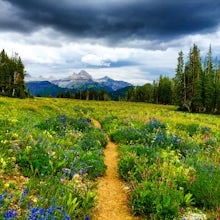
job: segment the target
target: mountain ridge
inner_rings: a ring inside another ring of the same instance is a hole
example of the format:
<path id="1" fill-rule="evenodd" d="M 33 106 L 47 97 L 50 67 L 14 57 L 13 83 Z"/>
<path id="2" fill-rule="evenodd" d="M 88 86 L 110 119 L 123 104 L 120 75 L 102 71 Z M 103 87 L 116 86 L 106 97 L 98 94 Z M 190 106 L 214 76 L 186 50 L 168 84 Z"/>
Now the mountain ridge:
<path id="1" fill-rule="evenodd" d="M 93 78 L 89 73 L 84 70 L 82 70 L 78 73 L 73 73 L 72 75 L 59 79 L 47 79 L 42 77 L 36 78 L 30 77 L 32 76 L 28 73 L 26 79 L 25 77 L 26 84 L 30 82 L 43 81 L 47 81 L 62 88 L 73 89 L 78 89 L 85 88 L 86 90 L 86 87 L 91 88 L 100 87 L 107 90 L 108 91 L 115 91 L 122 88 L 129 86 L 133 85 L 132 84 L 124 81 L 116 80 L 113 79 L 107 76 L 97 79 L 93 79 Z"/>
<path id="2" fill-rule="evenodd" d="M 25 80 L 26 82 L 26 86 L 30 91 L 32 95 L 40 94 L 40 95 L 44 96 L 44 94 L 55 96 L 60 92 L 70 91 L 73 92 L 89 90 L 105 90 L 110 93 L 121 89 L 127 87 L 131 86 L 133 85 L 129 83 L 124 81 L 115 80 L 107 76 L 97 79 L 93 79 L 93 78 L 89 73 L 84 70 L 82 70 L 78 73 L 73 73 L 72 75 L 59 79 L 47 79 L 43 77 L 35 78 L 31 77 L 31 75 L 27 73 L 27 76 Z M 49 94 L 50 92 L 54 94 Z"/>

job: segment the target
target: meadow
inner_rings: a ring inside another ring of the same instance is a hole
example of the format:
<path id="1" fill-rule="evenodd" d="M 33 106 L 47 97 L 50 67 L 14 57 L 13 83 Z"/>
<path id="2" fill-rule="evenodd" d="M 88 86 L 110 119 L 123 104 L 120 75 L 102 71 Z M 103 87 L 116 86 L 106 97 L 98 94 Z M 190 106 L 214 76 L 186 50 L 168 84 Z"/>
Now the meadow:
<path id="1" fill-rule="evenodd" d="M 105 174 L 106 166 L 103 160 L 103 150 L 106 146 L 108 136 L 116 143 L 120 152 L 120 159 L 118 165 L 118 172 L 129 189 L 128 201 L 130 209 L 133 215 L 141 216 L 145 219 L 187 219 L 196 213 L 200 218 L 215 219 L 220 218 L 220 117 L 216 115 L 200 114 L 193 114 L 177 111 L 175 106 L 125 102 L 103 102 L 45 98 L 21 99 L 0 98 L 0 219 L 93 219 L 91 214 L 96 202 L 96 194 L 97 178 Z M 102 129 L 96 128 L 91 119 L 97 119 L 102 124 Z"/>

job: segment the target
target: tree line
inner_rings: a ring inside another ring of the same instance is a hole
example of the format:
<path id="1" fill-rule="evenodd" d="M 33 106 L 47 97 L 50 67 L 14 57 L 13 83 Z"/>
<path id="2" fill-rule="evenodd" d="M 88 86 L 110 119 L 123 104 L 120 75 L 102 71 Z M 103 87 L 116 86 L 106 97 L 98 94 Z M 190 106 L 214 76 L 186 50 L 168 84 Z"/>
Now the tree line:
<path id="1" fill-rule="evenodd" d="M 139 102 L 146 102 L 158 104 L 171 104 L 179 106 L 179 110 L 186 110 L 190 112 L 216 113 L 220 113 L 220 64 L 216 59 L 214 63 L 213 61 L 211 45 L 208 52 L 202 63 L 202 60 L 198 46 L 194 44 L 189 53 L 186 59 L 184 59 L 184 55 L 182 51 L 179 52 L 177 62 L 175 77 L 171 79 L 166 76 L 160 76 L 159 80 L 155 81 L 151 84 L 149 83 L 142 86 L 129 87 L 126 93 L 122 92 L 120 95 L 120 100 Z M 20 58 L 16 52 L 12 57 L 9 57 L 3 49 L 0 54 L 0 95 L 23 98 L 29 97 L 29 92 L 26 91 L 24 79 L 25 75 L 24 70 L 24 66 Z M 89 89 L 91 90 L 77 91 L 72 94 L 68 91 L 65 93 L 60 93 L 56 96 L 59 98 L 71 98 L 89 100 L 110 100 L 111 95 L 106 90 L 97 90 Z"/>
<path id="2" fill-rule="evenodd" d="M 142 101 L 151 103 L 162 104 L 173 104 L 179 106 L 179 110 L 186 110 L 190 112 L 216 113 L 220 113 L 220 65 L 216 58 L 215 63 L 213 61 L 211 45 L 203 63 L 198 46 L 194 44 L 190 50 L 185 63 L 184 60 L 184 55 L 182 51 L 179 52 L 177 66 L 176 70 L 175 77 L 171 79 L 166 76 L 161 76 L 157 82 L 155 81 L 151 84 L 146 84 L 143 86 L 132 87 L 128 90 L 127 97 L 127 101 Z"/>
<path id="3" fill-rule="evenodd" d="M 105 89 L 99 90 L 91 89 L 87 89 L 89 90 L 78 91 L 71 93 L 70 91 L 66 91 L 65 93 L 60 92 L 57 94 L 57 98 L 70 98 L 84 100 L 93 100 L 102 101 L 106 101 L 110 100 L 109 94 L 108 93 Z"/>
<path id="4" fill-rule="evenodd" d="M 24 98 L 28 96 L 28 92 L 26 90 L 24 80 L 24 66 L 20 58 L 16 52 L 12 57 L 9 57 L 5 51 L 6 50 L 2 50 L 0 54 L 0 95 L 4 96 L 15 97 Z"/>

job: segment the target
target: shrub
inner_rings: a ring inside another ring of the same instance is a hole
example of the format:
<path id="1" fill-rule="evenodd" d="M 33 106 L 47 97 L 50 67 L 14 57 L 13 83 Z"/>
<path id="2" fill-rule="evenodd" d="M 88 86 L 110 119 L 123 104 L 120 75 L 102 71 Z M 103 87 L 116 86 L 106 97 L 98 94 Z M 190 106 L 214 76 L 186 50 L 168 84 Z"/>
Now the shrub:
<path id="1" fill-rule="evenodd" d="M 43 175 L 51 173 L 50 161 L 50 157 L 47 151 L 46 141 L 44 141 L 40 140 L 36 145 L 31 146 L 27 146 L 18 150 L 16 159 L 18 164 L 21 168 L 22 172 L 24 176 L 39 175 Z"/>
<path id="2" fill-rule="evenodd" d="M 127 152 L 127 153 L 122 155 L 120 158 L 120 159 L 118 163 L 118 171 L 121 177 L 126 181 L 128 181 L 130 178 L 130 176 L 134 171 L 136 163 L 136 158 L 137 160 L 136 154 L 131 152 Z"/>
<path id="3" fill-rule="evenodd" d="M 220 167 L 210 162 L 206 162 L 199 160 L 198 160 L 195 165 L 195 172 L 196 170 L 195 180 L 191 186 L 190 191 L 193 195 L 195 197 L 195 201 L 198 206 L 201 206 L 207 209 L 214 209 L 218 207 L 220 203 Z"/>
<path id="4" fill-rule="evenodd" d="M 155 181 L 144 181 L 139 184 L 137 184 L 131 192 L 129 205 L 134 215 L 150 216 L 154 216 L 154 219 L 172 219 L 177 216 L 178 213 L 181 208 L 184 201 L 184 190 L 177 190 L 177 185 L 172 181 L 169 182 L 165 181 L 160 181 L 157 185 Z"/>
<path id="5" fill-rule="evenodd" d="M 83 150 L 89 150 L 91 151 L 97 149 L 101 149 L 106 146 L 108 142 L 107 137 L 102 131 L 101 129 L 93 128 L 94 129 L 90 129 L 86 130 L 86 131 L 82 139 L 79 143 Z"/>
<path id="6" fill-rule="evenodd" d="M 185 167 L 181 160 L 181 155 L 177 152 L 173 150 L 165 150 L 158 147 L 156 151 L 155 148 L 145 148 L 145 153 L 139 156 L 136 152 L 139 147 L 142 151 L 143 149 L 139 144 L 137 149 L 133 146 L 131 146 L 129 152 L 127 153 L 122 153 L 119 163 L 119 173 L 122 178 L 131 184 L 130 190 L 131 189 L 129 205 L 135 215 L 151 216 L 156 219 L 172 219 L 178 215 L 181 208 L 185 208 L 194 204 L 193 196 L 188 190 L 195 173 L 194 169 Z M 124 146 L 120 148 L 122 152 L 126 150 L 129 146 Z"/>
<path id="7" fill-rule="evenodd" d="M 42 130 L 54 131 L 58 133 L 58 134 L 62 134 L 68 129 L 76 130 L 79 131 L 83 131 L 87 128 L 92 126 L 91 120 L 88 118 L 81 118 L 83 117 L 77 118 L 71 118 L 65 115 L 59 115 L 55 118 L 50 118 L 36 125 L 36 127 L 40 128 Z"/>
<path id="8" fill-rule="evenodd" d="M 161 122 L 157 119 L 155 118 L 151 118 L 150 120 L 146 125 L 146 130 L 150 133 L 152 133 L 156 131 L 157 130 L 165 130 L 166 128 L 166 124 Z"/>
<path id="9" fill-rule="evenodd" d="M 145 139 L 145 135 L 144 131 L 138 129 L 132 128 L 128 127 L 130 128 L 119 129 L 114 133 L 111 135 L 111 139 L 117 143 L 120 144 L 129 144 L 140 143 L 144 143 L 146 138 Z"/>

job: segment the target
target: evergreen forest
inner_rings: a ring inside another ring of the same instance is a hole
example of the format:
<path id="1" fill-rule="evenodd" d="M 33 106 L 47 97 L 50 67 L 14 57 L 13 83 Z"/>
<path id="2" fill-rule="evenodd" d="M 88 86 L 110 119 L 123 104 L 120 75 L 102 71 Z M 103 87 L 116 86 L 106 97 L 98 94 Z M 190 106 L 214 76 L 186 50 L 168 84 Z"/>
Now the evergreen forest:
<path id="1" fill-rule="evenodd" d="M 21 98 L 23 98 L 27 97 L 27 94 L 24 81 L 24 75 L 25 77 L 24 69 L 24 65 L 21 60 L 21 59 L 16 52 L 12 57 L 8 56 L 4 49 L 3 49 L 0 54 L 0 95 L 5 96 Z"/>
<path id="2" fill-rule="evenodd" d="M 179 110 L 202 113 L 211 113 L 220 114 L 220 64 L 216 57 L 215 62 L 212 56 L 212 49 L 210 45 L 207 55 L 203 59 L 200 55 L 200 51 L 197 45 L 195 43 L 192 48 L 191 47 L 187 57 L 186 58 L 181 50 L 178 55 L 176 71 L 174 78 L 170 79 L 168 76 L 160 75 L 159 79 L 152 82 L 152 84 L 148 83 L 142 86 L 131 86 L 120 91 L 117 91 L 111 94 L 104 90 L 99 91 L 88 89 L 83 90 L 85 91 L 74 91 L 72 94 L 69 90 L 65 93 L 59 92 L 56 98 L 70 98 L 90 100 L 121 100 L 137 102 L 144 102 L 158 104 L 170 104 L 179 106 Z M 24 79 L 25 75 L 24 70 L 24 66 L 20 58 L 17 53 L 10 58 L 3 49 L 0 55 L 0 95 L 14 97 L 24 98 L 29 96 L 29 92 L 26 91 Z"/>
<path id="3" fill-rule="evenodd" d="M 217 113 L 220 113 L 220 65 L 217 60 L 213 62 L 212 52 L 211 45 L 203 63 L 198 46 L 194 44 L 192 48 L 190 49 L 188 57 L 185 63 L 184 59 L 184 55 L 182 51 L 179 52 L 177 66 L 175 76 L 172 80 L 169 77 L 161 75 L 158 81 L 154 81 L 153 84 L 146 84 L 142 86 L 130 87 L 127 94 L 127 101 L 137 101 L 153 103 L 160 104 L 173 104 L 179 106 L 179 110 L 185 110 L 189 112 Z"/>

